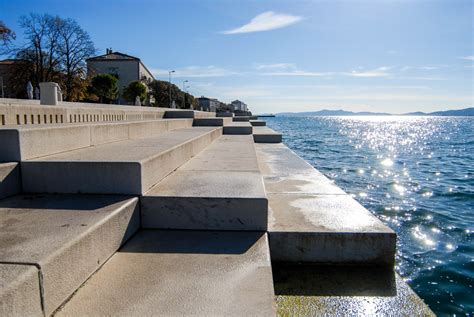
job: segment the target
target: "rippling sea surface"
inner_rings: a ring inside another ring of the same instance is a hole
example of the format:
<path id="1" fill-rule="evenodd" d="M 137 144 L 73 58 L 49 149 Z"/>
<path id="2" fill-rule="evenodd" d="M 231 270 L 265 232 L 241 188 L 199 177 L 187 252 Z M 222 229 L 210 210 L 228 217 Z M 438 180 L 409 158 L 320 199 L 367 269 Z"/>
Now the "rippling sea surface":
<path id="1" fill-rule="evenodd" d="M 378 117 L 287 117 L 265 118 L 269 127 L 284 134 L 284 143 L 322 172 L 395 231 L 398 236 L 396 270 L 438 315 L 474 314 L 474 245 L 473 241 L 474 223 L 474 117 L 401 117 L 383 116 Z"/>

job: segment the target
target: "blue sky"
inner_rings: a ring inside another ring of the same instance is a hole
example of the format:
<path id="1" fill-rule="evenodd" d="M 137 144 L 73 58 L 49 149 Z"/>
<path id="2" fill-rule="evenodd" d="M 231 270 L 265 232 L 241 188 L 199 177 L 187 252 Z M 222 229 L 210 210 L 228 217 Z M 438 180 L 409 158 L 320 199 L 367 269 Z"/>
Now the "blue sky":
<path id="1" fill-rule="evenodd" d="M 385 111 L 395 113 L 414 111 L 427 111 L 474 106 L 474 0 L 421 1 L 256 1 L 179 0 L 169 1 L 136 0 L 94 1 L 59 0 L 21 1 L 0 0 L 0 19 L 16 31 L 20 43 L 23 35 L 17 23 L 19 17 L 26 13 L 48 13 L 76 19 L 83 28 L 88 31 L 101 54 L 108 47 L 141 58 L 158 79 L 167 80 L 167 70 L 176 70 L 172 81 L 182 87 L 183 80 L 189 80 L 189 91 L 196 96 L 204 95 L 228 102 L 237 99 L 247 102 L 253 112 L 307 111 L 322 109 L 343 109 L 357 111 Z"/>

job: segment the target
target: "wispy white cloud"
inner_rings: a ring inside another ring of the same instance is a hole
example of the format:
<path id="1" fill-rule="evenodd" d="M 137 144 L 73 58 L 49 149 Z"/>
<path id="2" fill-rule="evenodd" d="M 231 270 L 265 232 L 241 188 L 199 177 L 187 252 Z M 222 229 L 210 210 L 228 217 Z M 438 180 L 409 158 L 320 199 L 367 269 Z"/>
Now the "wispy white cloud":
<path id="1" fill-rule="evenodd" d="M 238 75 L 240 73 L 225 68 L 219 67 L 213 65 L 208 66 L 190 66 L 174 70 L 173 77 L 187 77 L 191 78 L 206 77 L 221 77 L 234 75 Z M 168 76 L 168 70 L 156 69 L 152 69 L 151 72 L 156 76 Z"/>
<path id="2" fill-rule="evenodd" d="M 458 57 L 461 59 L 465 60 L 474 61 L 474 55 L 469 55 L 471 56 Z"/>
<path id="3" fill-rule="evenodd" d="M 336 73 L 332 72 L 319 72 L 307 71 L 299 69 L 295 64 L 291 63 L 278 63 L 274 64 L 261 64 L 257 65 L 256 69 L 259 70 L 258 75 L 263 76 L 286 76 L 291 77 L 289 76 L 298 77 L 323 77 L 330 76 Z"/>
<path id="4" fill-rule="evenodd" d="M 298 77 L 326 77 L 334 75 L 336 73 L 330 72 L 312 72 L 300 70 L 293 70 L 291 71 L 270 72 L 259 73 L 259 75 L 264 76 L 286 76 L 291 77 L 289 76 Z"/>
<path id="5" fill-rule="evenodd" d="M 443 66 L 405 66 L 401 68 L 401 71 L 417 70 L 421 70 L 428 71 L 440 69 Z"/>
<path id="6" fill-rule="evenodd" d="M 350 72 L 344 74 L 353 77 L 368 77 L 366 78 L 375 77 L 386 77 L 391 76 L 391 74 L 387 72 L 391 69 L 391 67 L 383 66 L 373 70 L 364 71 L 362 70 L 354 70 Z"/>
<path id="7" fill-rule="evenodd" d="M 296 67 L 296 65 L 292 63 L 277 63 L 273 64 L 258 64 L 256 67 L 257 70 L 274 70 L 291 69 L 295 69 Z"/>
<path id="8" fill-rule="evenodd" d="M 300 16 L 296 16 L 287 14 L 282 14 L 276 13 L 272 11 L 268 11 L 254 17 L 250 22 L 240 27 L 222 32 L 224 34 L 236 34 L 256 32 L 267 31 L 285 27 L 296 23 L 304 19 Z"/>

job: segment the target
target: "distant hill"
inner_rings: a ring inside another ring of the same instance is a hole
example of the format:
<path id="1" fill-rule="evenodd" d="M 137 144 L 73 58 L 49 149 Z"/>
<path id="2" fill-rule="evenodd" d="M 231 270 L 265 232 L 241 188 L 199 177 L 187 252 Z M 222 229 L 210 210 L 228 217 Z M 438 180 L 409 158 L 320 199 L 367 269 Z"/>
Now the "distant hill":
<path id="1" fill-rule="evenodd" d="M 411 115 L 432 116 L 474 116 L 474 107 L 472 107 L 470 108 L 455 110 L 438 111 L 429 113 L 419 112 L 408 113 L 404 115 Z"/>
<path id="2" fill-rule="evenodd" d="M 278 113 L 277 116 L 292 116 L 296 117 L 317 116 L 388 116 L 394 114 L 379 112 L 356 112 L 341 110 L 330 110 L 324 109 L 324 110 L 308 112 L 286 112 Z M 421 112 L 413 112 L 402 114 L 408 116 L 474 116 L 474 107 L 469 108 L 457 110 L 438 111 L 429 113 Z"/>

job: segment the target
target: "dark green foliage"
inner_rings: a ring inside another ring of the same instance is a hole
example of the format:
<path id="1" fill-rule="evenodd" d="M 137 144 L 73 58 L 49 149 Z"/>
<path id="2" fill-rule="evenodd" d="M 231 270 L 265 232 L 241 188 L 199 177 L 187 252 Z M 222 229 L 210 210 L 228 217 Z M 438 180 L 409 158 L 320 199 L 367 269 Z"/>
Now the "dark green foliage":
<path id="1" fill-rule="evenodd" d="M 169 82 L 165 81 L 155 80 L 148 84 L 151 92 L 155 99 L 155 105 L 159 107 L 170 107 L 170 87 Z M 175 84 L 171 84 L 171 100 L 174 101 L 177 107 L 183 109 L 195 109 L 197 106 L 197 102 L 193 96 L 180 90 Z"/>
<path id="2" fill-rule="evenodd" d="M 125 88 L 123 92 L 123 96 L 127 101 L 131 102 L 135 102 L 136 97 L 139 96 L 139 97 L 142 103 L 146 99 L 146 95 L 147 91 L 146 92 L 146 87 L 142 82 L 138 81 L 132 81 L 129 85 L 129 86 Z"/>
<path id="3" fill-rule="evenodd" d="M 91 81 L 91 85 L 89 88 L 90 93 L 95 94 L 99 99 L 101 103 L 109 103 L 117 98 L 118 94 L 118 81 L 116 77 L 112 75 L 108 74 L 101 74 L 93 77 Z"/>

